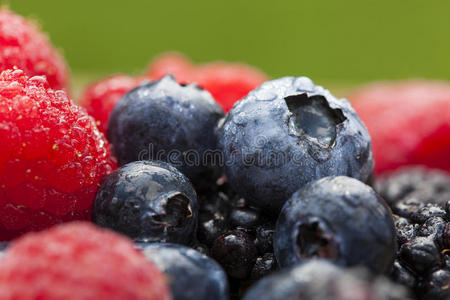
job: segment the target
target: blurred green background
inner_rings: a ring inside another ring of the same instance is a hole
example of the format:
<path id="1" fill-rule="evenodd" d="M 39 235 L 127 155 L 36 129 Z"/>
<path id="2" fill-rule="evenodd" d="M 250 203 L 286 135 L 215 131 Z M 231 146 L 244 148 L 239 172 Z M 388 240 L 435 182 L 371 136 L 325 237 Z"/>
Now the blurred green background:
<path id="1" fill-rule="evenodd" d="M 175 50 L 186 54 L 196 62 L 203 62 L 215 60 L 242 61 L 257 66 L 273 77 L 288 75 L 307 75 L 319 83 L 344 87 L 374 80 L 409 78 L 414 77 L 450 80 L 450 0 L 417 0 L 399 1 L 393 0 L 311 1 L 223 0 L 211 1 L 102 1 L 84 0 L 70 1 L 40 0 L 11 0 L 2 2 L 20 14 L 37 19 L 55 45 L 62 50 L 72 70 L 76 84 L 114 72 L 140 73 L 155 55 L 166 51 Z"/>

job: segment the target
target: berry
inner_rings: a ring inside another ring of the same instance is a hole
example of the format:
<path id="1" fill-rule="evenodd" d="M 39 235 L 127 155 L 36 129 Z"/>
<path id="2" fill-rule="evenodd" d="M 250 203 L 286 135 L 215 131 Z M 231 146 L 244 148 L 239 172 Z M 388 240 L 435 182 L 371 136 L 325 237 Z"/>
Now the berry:
<path id="1" fill-rule="evenodd" d="M 448 252 L 448 234 L 446 230 L 450 227 L 448 220 L 450 220 L 449 207 L 450 187 L 450 177 L 444 172 L 437 170 L 414 167 L 404 167 L 378 179 L 375 185 L 380 194 L 386 198 L 397 216 L 395 218 L 397 237 L 400 246 L 391 276 L 397 282 L 405 285 L 413 291 L 419 299 L 445 299 L 450 296 L 450 292 L 445 281 L 446 275 L 450 267 L 450 256 Z"/>
<path id="2" fill-rule="evenodd" d="M 372 279 L 364 269 L 342 269 L 328 262 L 319 260 L 311 260 L 313 261 L 282 270 L 282 271 L 264 278 L 258 282 L 247 292 L 243 298 L 245 300 L 261 299 L 270 300 L 280 299 L 289 300 L 327 300 L 342 299 L 363 300 L 367 299 L 380 300 L 392 300 L 409 299 L 408 294 L 406 290 L 388 281 L 384 278 L 380 278 Z"/>
<path id="3" fill-rule="evenodd" d="M 243 98 L 251 91 L 256 88 L 265 81 L 268 80 L 268 76 L 256 69 L 245 64 L 233 64 L 222 62 L 212 63 L 206 64 L 198 68 L 195 80 L 204 88 L 209 91 L 216 101 L 221 105 L 225 112 L 228 112 L 233 107 L 234 103 Z"/>
<path id="4" fill-rule="evenodd" d="M 221 105 L 226 113 L 230 110 L 235 102 L 243 98 L 251 91 L 268 79 L 268 76 L 259 70 L 245 64 L 235 63 L 217 62 L 195 65 L 185 56 L 175 53 L 166 53 L 156 58 L 149 67 L 148 74 L 152 79 L 159 79 L 168 74 L 173 74 L 179 83 L 190 83 L 195 82 L 210 92 L 216 101 Z"/>
<path id="5" fill-rule="evenodd" d="M 218 127 L 218 132 L 225 163 L 225 173 L 233 188 L 255 207 L 263 208 L 266 213 L 277 214 L 286 200 L 297 190 L 307 183 L 326 176 L 345 175 L 366 181 L 372 173 L 373 162 L 369 136 L 364 126 L 347 101 L 343 99 L 338 100 L 322 87 L 316 86 L 307 77 L 286 77 L 264 83 L 236 105 Z"/>
<path id="6" fill-rule="evenodd" d="M 106 141 L 86 112 L 71 101 L 64 92 L 50 89 L 45 78 L 40 76 L 26 77 L 21 70 L 5 70 L 0 75 L 0 137 L 2 144 L 0 151 L 0 221 L 0 240 L 8 240 L 30 230 L 39 230 L 64 221 L 80 219 L 90 219 L 90 209 L 101 179 L 112 171 L 115 165 L 110 155 Z"/>
<path id="7" fill-rule="evenodd" d="M 66 63 L 61 55 L 53 46 L 45 34 L 41 32 L 34 22 L 26 20 L 22 17 L 4 8 L 0 8 L 0 72 L 6 69 L 17 68 L 22 69 L 28 76 L 45 75 L 51 87 L 55 89 L 63 89 L 68 87 L 69 73 Z"/>
<path id="8" fill-rule="evenodd" d="M 167 75 L 172 74 L 176 78 L 179 83 L 190 83 L 194 82 L 194 66 L 192 62 L 185 56 L 181 54 L 174 52 L 169 52 L 158 56 L 152 61 L 148 69 L 148 76 L 155 80 L 159 80 Z"/>
<path id="9" fill-rule="evenodd" d="M 0 276 L 0 294 L 2 299 L 61 299 L 76 300 L 99 299 L 140 299 L 155 300 L 170 299 L 170 293 L 165 278 L 156 267 L 135 249 L 131 241 L 110 231 L 102 230 L 87 223 L 70 223 L 55 227 L 46 231 L 28 234 L 14 241 L 8 249 L 1 261 Z"/>
<path id="10" fill-rule="evenodd" d="M 171 242 L 187 244 L 192 240 L 197 225 L 198 211 L 197 196 L 188 179 L 176 169 L 168 164 L 162 162 L 140 161 L 127 164 L 106 177 L 95 198 L 93 209 L 93 221 L 100 226 L 109 228 L 127 235 L 135 240 L 146 242 Z"/>
<path id="11" fill-rule="evenodd" d="M 406 165 L 424 165 L 431 168 L 438 168 L 443 170 L 450 171 L 450 160 L 448 160 L 448 154 L 450 150 L 450 84 L 445 82 L 419 81 L 407 81 L 392 83 L 376 83 L 356 91 L 350 98 L 356 110 L 366 125 L 372 137 L 374 155 L 376 163 L 375 170 L 378 174 Z"/>
<path id="12" fill-rule="evenodd" d="M 438 170 L 428 169 L 421 167 L 404 167 L 381 177 L 376 181 L 375 188 L 392 208 L 394 213 L 403 215 L 409 217 L 414 213 L 419 211 L 423 206 L 429 203 L 438 205 L 444 208 L 445 204 L 450 198 L 450 176 L 446 173 Z"/>
<path id="13" fill-rule="evenodd" d="M 203 254 L 187 247 L 174 244 L 165 243 L 163 244 L 156 243 L 154 244 L 138 244 L 142 249 L 143 254 L 151 261 L 170 279 L 169 283 L 174 300 L 189 300 L 193 299 L 212 300 L 227 300 L 229 296 L 228 280 L 224 271 L 215 261 Z"/>
<path id="14" fill-rule="evenodd" d="M 223 116 L 223 112 L 208 92 L 200 89 L 195 85 L 180 86 L 170 75 L 158 81 L 142 85 L 126 94 L 116 105 L 111 115 L 108 126 L 108 137 L 112 144 L 114 153 L 118 159 L 120 166 L 132 161 L 147 159 L 168 161 L 182 171 L 194 184 L 198 184 L 206 178 L 213 180 L 220 175 L 219 160 L 215 154 L 220 154 L 216 147 L 217 139 L 214 131 L 214 127 L 219 119 Z"/>
<path id="15" fill-rule="evenodd" d="M 138 86 L 141 80 L 126 75 L 116 74 L 117 75 L 112 75 L 92 84 L 86 88 L 81 98 L 80 103 L 97 122 L 98 127 L 100 131 L 106 134 L 109 117 L 115 105 L 125 93 Z"/>
<path id="16" fill-rule="evenodd" d="M 218 237 L 214 242 L 211 248 L 211 257 L 218 261 L 226 271 L 229 276 L 238 279 L 244 279 L 248 277 L 257 258 L 257 250 L 251 237 L 242 230 L 233 230 Z"/>
<path id="17" fill-rule="evenodd" d="M 274 250 L 278 262 L 282 267 L 289 266 L 316 257 L 327 259 L 343 266 L 365 265 L 376 273 L 382 273 L 392 266 L 396 249 L 395 230 L 390 210 L 385 203 L 370 187 L 355 179 L 341 176 L 324 178 L 306 185 L 305 187 L 294 194 L 285 204 L 277 222 L 274 239 Z"/>

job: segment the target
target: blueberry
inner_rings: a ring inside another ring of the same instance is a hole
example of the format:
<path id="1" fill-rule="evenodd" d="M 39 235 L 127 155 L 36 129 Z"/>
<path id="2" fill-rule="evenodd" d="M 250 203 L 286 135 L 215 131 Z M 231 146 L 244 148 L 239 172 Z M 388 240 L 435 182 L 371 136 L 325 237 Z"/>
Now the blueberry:
<path id="1" fill-rule="evenodd" d="M 382 300 L 391 299 L 393 300 L 408 299 L 408 292 L 403 288 L 394 284 L 383 278 L 372 280 L 365 270 L 359 269 L 342 269 L 328 262 L 319 260 L 313 260 L 306 263 L 294 266 L 291 268 L 285 269 L 280 272 L 265 277 L 256 283 L 246 294 L 243 299 L 246 300 L 276 300 L 280 299 L 287 300 L 323 300 L 346 299 L 367 299 Z"/>
<path id="2" fill-rule="evenodd" d="M 169 162 L 178 168 L 194 183 L 198 184 L 206 178 L 213 179 L 220 175 L 220 153 L 217 149 L 217 138 L 214 132 L 214 128 L 218 120 L 224 115 L 223 111 L 208 92 L 198 88 L 195 84 L 185 85 L 179 85 L 172 76 L 167 76 L 158 81 L 143 84 L 124 95 L 112 111 L 108 125 L 108 138 L 112 144 L 114 153 L 118 160 L 119 166 L 137 160 L 161 160 Z"/>
<path id="3" fill-rule="evenodd" d="M 390 210 L 385 203 L 370 187 L 355 179 L 343 176 L 324 178 L 308 184 L 296 193 L 286 202 L 278 219 L 275 231 L 274 242 L 275 255 L 280 266 L 285 267 L 311 258 L 318 257 L 330 260 L 342 266 L 365 265 L 377 274 L 385 271 L 392 265 L 396 249 L 396 238 L 394 224 Z"/>
<path id="4" fill-rule="evenodd" d="M 210 255 L 215 259 L 223 266 L 229 276 L 238 279 L 243 279 L 247 278 L 257 258 L 257 250 L 251 237 L 241 230 L 233 230 L 218 237 L 214 242 L 211 248 Z"/>
<path id="5" fill-rule="evenodd" d="M 253 229 L 261 223 L 262 218 L 258 211 L 248 208 L 234 208 L 231 212 L 229 218 L 230 225 L 236 227 L 242 227 L 248 229 Z"/>
<path id="6" fill-rule="evenodd" d="M 8 242 L 0 242 L 0 260 L 4 254 L 5 251 L 9 244 Z"/>
<path id="7" fill-rule="evenodd" d="M 104 181 L 98 192 L 93 205 L 93 221 L 98 225 L 109 228 L 125 234 L 138 241 L 157 242 L 172 242 L 186 244 L 192 240 L 197 225 L 198 211 L 197 196 L 188 179 L 175 168 L 164 162 L 140 161 L 130 163 L 111 173 Z"/>
<path id="8" fill-rule="evenodd" d="M 373 167 L 373 159 L 369 134 L 348 101 L 336 98 L 320 86 L 315 86 L 311 80 L 305 77 L 286 77 L 264 83 L 235 105 L 223 121 L 218 124 L 218 134 L 225 161 L 225 172 L 234 189 L 256 207 L 264 208 L 266 212 L 277 214 L 286 200 L 297 190 L 307 183 L 328 176 L 345 175 L 365 181 L 370 177 Z"/>
<path id="9" fill-rule="evenodd" d="M 228 281 L 225 272 L 215 261 L 203 254 L 190 248 L 176 244 L 164 243 L 156 243 L 152 244 L 138 244 L 145 256 L 155 264 L 169 279 L 168 281 L 172 292 L 173 300 L 189 300 L 193 299 L 208 300 L 227 300 L 229 295 Z"/>

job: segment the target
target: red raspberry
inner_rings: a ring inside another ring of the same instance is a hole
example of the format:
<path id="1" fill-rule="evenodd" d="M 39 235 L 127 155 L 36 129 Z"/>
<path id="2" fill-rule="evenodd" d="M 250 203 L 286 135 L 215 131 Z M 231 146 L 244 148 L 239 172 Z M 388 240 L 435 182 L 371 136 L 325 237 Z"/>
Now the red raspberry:
<path id="1" fill-rule="evenodd" d="M 385 171 L 392 170 L 404 165 L 423 165 L 433 168 L 438 168 L 450 172 L 450 161 L 448 157 L 450 150 L 450 84 L 443 82 L 419 81 L 408 81 L 393 83 L 375 83 L 356 91 L 350 98 L 354 107 L 367 127 L 372 138 L 376 172 L 381 173 Z"/>
<path id="2" fill-rule="evenodd" d="M 214 63 L 210 63 L 199 66 L 196 72 L 195 81 L 199 83 L 204 88 L 209 91 L 214 98 L 227 113 L 232 108 L 235 102 L 245 97 L 249 92 L 268 80 L 268 76 L 255 68 L 252 67 L 245 64 L 233 64 L 221 62 Z"/>
<path id="3" fill-rule="evenodd" d="M 183 83 L 196 82 L 202 87 L 209 91 L 226 112 L 230 110 L 235 102 L 246 96 L 252 90 L 268 79 L 268 76 L 259 70 L 245 64 L 237 64 L 221 62 L 215 62 L 203 64 L 195 66 L 187 57 L 174 53 L 167 53 L 156 58 L 150 66 L 147 74 L 153 79 L 159 79 L 169 73 L 175 76 L 178 82 Z"/>
<path id="4" fill-rule="evenodd" d="M 0 138 L 2 145 L 0 149 L 0 240 L 10 239 L 26 231 L 43 229 L 53 224 L 75 219 L 89 219 L 91 206 L 101 179 L 112 171 L 114 164 L 111 158 L 108 145 L 104 137 L 98 130 L 92 118 L 82 108 L 72 103 L 64 91 L 56 91 L 49 88 L 44 76 L 27 77 L 22 70 L 7 70 L 0 73 Z"/>
<path id="5" fill-rule="evenodd" d="M 179 83 L 186 83 L 193 82 L 194 78 L 195 67 L 191 61 L 185 56 L 181 54 L 174 52 L 168 52 L 170 53 L 165 53 L 155 58 L 150 65 L 148 71 L 148 76 L 153 79 L 156 80 L 160 79 L 166 75 L 170 73 L 176 78 Z"/>
<path id="6" fill-rule="evenodd" d="M 109 116 L 115 105 L 122 96 L 129 91 L 137 86 L 141 81 L 132 77 L 120 74 L 116 74 L 105 78 L 94 83 L 87 87 L 80 101 L 80 105 L 86 108 L 87 112 L 97 121 L 98 128 L 104 133 L 106 133 Z"/>
<path id="7" fill-rule="evenodd" d="M 31 76 L 38 75 L 45 75 L 52 88 L 57 89 L 67 88 L 69 75 L 67 66 L 63 58 L 52 45 L 46 35 L 42 33 L 35 24 L 26 20 L 22 17 L 4 8 L 0 8 L 0 71 L 10 68 L 17 67 L 25 71 L 27 75 Z"/>
<path id="8" fill-rule="evenodd" d="M 58 299 L 73 300 L 104 299 L 163 300 L 170 299 L 170 292 L 164 275 L 134 247 L 132 242 L 116 233 L 98 228 L 88 223 L 75 222 L 54 227 L 46 231 L 35 233 L 29 233 L 13 242 L 6 252 L 1 261 L 0 276 L 0 299 L 39 299 L 54 300 Z"/>

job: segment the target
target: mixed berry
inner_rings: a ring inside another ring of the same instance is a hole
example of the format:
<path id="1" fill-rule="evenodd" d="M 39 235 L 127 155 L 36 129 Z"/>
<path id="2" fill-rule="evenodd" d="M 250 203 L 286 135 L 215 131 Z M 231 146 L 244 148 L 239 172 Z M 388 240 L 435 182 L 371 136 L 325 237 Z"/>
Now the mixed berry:
<path id="1" fill-rule="evenodd" d="M 448 153 L 450 149 L 450 85 L 446 83 L 413 82 L 375 85 L 356 92 L 349 101 L 338 98 L 306 77 L 285 77 L 269 81 L 262 72 L 243 64 L 211 63 L 196 65 L 180 54 L 172 53 L 157 57 L 142 76 L 113 75 L 88 86 L 77 105 L 67 93 L 68 75 L 66 64 L 45 36 L 30 22 L 2 7 L 0 18 L 0 299 L 135 299 L 139 300 L 230 299 L 353 299 L 450 299 L 450 182 Z"/>

